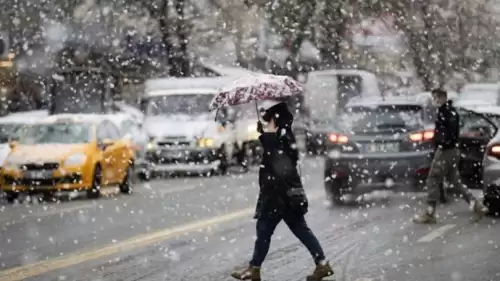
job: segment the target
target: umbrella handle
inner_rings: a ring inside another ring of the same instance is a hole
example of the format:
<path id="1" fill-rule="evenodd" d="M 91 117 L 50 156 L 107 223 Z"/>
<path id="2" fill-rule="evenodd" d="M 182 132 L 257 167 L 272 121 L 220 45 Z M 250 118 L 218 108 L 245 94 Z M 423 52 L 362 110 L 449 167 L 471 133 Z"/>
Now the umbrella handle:
<path id="1" fill-rule="evenodd" d="M 215 116 L 214 121 L 218 121 L 217 120 L 218 113 L 220 108 L 217 108 Z"/>
<path id="2" fill-rule="evenodd" d="M 260 113 L 259 113 L 257 101 L 255 101 L 255 107 L 257 114 L 258 121 L 260 121 Z"/>

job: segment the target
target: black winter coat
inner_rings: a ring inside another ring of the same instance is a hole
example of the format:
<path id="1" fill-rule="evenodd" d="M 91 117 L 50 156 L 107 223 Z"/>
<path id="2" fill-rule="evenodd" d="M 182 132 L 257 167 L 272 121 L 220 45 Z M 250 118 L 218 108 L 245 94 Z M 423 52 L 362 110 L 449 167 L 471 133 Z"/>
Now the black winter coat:
<path id="1" fill-rule="evenodd" d="M 434 140 L 434 144 L 436 148 L 449 149 L 456 148 L 459 140 L 460 123 L 459 116 L 456 110 L 453 106 L 451 101 L 448 101 L 437 109 L 437 115 L 435 123 Z"/>
<path id="2" fill-rule="evenodd" d="M 297 150 L 293 148 L 295 138 L 291 132 L 285 133 L 279 129 L 277 133 L 263 133 L 259 138 L 263 148 L 263 156 L 259 172 L 259 184 L 260 190 L 254 218 L 281 216 L 286 212 L 293 212 L 302 215 L 307 213 L 308 204 L 297 168 L 298 154 Z"/>

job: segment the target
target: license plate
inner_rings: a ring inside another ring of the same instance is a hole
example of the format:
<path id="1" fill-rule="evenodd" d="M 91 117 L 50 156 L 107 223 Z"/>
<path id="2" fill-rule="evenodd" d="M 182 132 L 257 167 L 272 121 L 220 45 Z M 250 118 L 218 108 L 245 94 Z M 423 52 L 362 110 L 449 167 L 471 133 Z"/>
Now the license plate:
<path id="1" fill-rule="evenodd" d="M 28 179 L 42 180 L 43 179 L 49 179 L 52 177 L 53 173 L 52 171 L 28 171 L 24 172 L 24 177 Z"/>
<path id="2" fill-rule="evenodd" d="M 174 151 L 164 151 L 161 153 L 161 157 L 164 158 L 170 159 L 174 158 L 175 159 L 182 158 L 183 154 L 182 152 Z"/>
<path id="3" fill-rule="evenodd" d="M 375 143 L 365 144 L 363 147 L 363 152 L 369 153 L 373 153 L 392 152 L 398 152 L 399 150 L 399 143 L 393 142 L 389 143 Z"/>

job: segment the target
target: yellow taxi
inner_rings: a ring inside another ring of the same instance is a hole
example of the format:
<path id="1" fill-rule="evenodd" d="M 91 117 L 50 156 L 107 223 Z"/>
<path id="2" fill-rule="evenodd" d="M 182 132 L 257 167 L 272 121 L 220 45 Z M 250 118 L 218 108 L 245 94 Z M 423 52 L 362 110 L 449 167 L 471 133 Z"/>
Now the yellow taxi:
<path id="1" fill-rule="evenodd" d="M 122 193 L 130 193 L 132 188 L 133 166 L 135 159 L 134 151 L 130 141 L 121 139 L 119 129 L 107 118 L 97 115 L 78 115 L 62 114 L 48 117 L 44 120 L 28 126 L 19 141 L 11 144 L 12 149 L 4 164 L 2 176 L 2 188 L 6 195 L 8 201 L 14 201 L 20 193 L 48 193 L 58 191 L 66 191 L 85 190 L 88 197 L 95 198 L 100 196 L 101 187 L 114 186 L 118 185 Z"/>

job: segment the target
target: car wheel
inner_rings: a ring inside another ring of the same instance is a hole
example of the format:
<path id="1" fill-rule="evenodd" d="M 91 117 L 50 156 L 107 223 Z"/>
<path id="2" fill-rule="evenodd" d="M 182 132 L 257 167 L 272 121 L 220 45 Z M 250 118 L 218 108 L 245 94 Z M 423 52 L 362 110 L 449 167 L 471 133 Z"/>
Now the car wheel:
<path id="1" fill-rule="evenodd" d="M 349 192 L 347 187 L 345 183 L 343 181 L 339 180 L 329 180 L 331 181 L 325 183 L 325 190 L 327 197 L 328 200 L 334 205 L 345 205 L 347 202 L 343 199 L 344 195 L 348 195 L 352 192 Z"/>
<path id="2" fill-rule="evenodd" d="M 150 181 L 152 177 L 152 171 L 151 166 L 149 163 L 146 168 L 139 173 L 139 179 L 143 181 Z"/>
<path id="3" fill-rule="evenodd" d="M 5 194 L 5 198 L 8 203 L 14 203 L 19 197 L 19 193 L 15 192 L 6 192 Z"/>
<path id="4" fill-rule="evenodd" d="M 497 200 L 491 198 L 485 197 L 483 203 L 488 209 L 489 212 L 488 215 L 495 216 L 499 216 L 500 214 L 500 198 L 495 199 Z"/>
<path id="5" fill-rule="evenodd" d="M 87 197 L 90 198 L 95 199 L 100 197 L 101 193 L 102 175 L 101 168 L 98 164 L 94 169 L 94 173 L 91 187 L 87 192 Z"/>
<path id="6" fill-rule="evenodd" d="M 127 168 L 127 170 L 124 178 L 122 182 L 119 186 L 120 192 L 126 194 L 130 194 L 132 193 L 133 179 L 132 181 L 134 173 L 133 164 L 130 164 Z"/>

